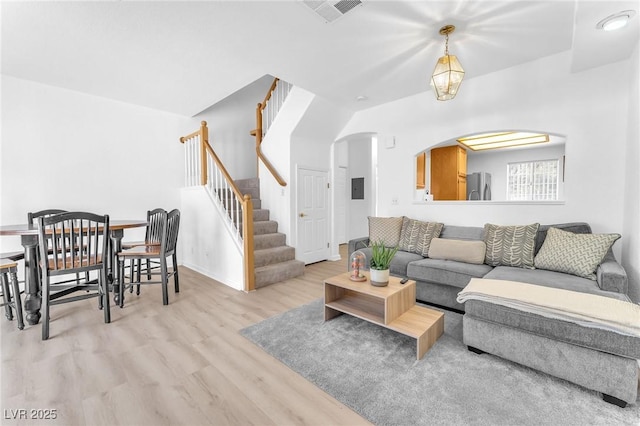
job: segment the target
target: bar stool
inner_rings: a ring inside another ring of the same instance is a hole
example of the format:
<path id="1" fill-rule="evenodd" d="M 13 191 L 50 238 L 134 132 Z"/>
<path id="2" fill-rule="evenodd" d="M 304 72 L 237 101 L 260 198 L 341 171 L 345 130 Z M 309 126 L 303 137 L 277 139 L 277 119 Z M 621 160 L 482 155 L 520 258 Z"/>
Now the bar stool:
<path id="1" fill-rule="evenodd" d="M 5 306 L 6 312 L 6 316 L 8 320 L 13 320 L 14 311 L 17 318 L 18 327 L 20 330 L 24 329 L 24 323 L 22 309 L 22 303 L 17 276 L 17 263 L 10 259 L 4 259 L 0 259 L 0 276 L 2 291 L 2 302 L 0 306 Z"/>

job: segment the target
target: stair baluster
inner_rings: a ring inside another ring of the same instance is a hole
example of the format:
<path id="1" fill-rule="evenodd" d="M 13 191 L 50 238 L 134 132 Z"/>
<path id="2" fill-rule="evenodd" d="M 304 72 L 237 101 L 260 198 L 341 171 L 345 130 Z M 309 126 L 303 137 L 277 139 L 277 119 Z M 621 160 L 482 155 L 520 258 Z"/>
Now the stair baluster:
<path id="1" fill-rule="evenodd" d="M 207 122 L 202 120 L 200 130 L 179 139 L 185 146 L 185 158 L 186 186 L 205 186 L 207 192 L 218 207 L 225 215 L 229 231 L 233 233 L 238 248 L 243 252 L 244 272 L 244 291 L 251 291 L 255 289 L 254 256 L 254 247 L 252 227 L 253 221 L 253 209 L 250 195 L 246 196 L 239 191 L 222 163 L 209 143 Z"/>

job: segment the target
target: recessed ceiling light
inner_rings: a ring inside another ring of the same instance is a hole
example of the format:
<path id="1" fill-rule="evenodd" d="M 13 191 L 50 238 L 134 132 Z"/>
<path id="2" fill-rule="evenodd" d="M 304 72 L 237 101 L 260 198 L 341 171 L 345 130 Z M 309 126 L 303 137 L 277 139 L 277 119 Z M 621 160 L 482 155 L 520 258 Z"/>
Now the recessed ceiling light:
<path id="1" fill-rule="evenodd" d="M 625 26 L 627 23 L 636 13 L 634 10 L 625 10 L 609 16 L 605 18 L 598 22 L 596 26 L 597 29 L 601 29 L 607 31 L 611 31 L 619 29 Z"/>
<path id="2" fill-rule="evenodd" d="M 356 101 L 359 102 L 365 101 L 369 98 L 366 97 L 368 96 L 360 95 L 356 97 Z"/>

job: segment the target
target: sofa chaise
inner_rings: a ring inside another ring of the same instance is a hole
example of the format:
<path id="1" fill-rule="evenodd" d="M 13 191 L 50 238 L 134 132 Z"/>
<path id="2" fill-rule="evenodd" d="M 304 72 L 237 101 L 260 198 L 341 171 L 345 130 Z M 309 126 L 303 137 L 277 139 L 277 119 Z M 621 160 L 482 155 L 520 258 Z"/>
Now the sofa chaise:
<path id="1" fill-rule="evenodd" d="M 402 218 L 369 218 L 370 236 L 349 240 L 349 254 L 359 249 L 368 259 L 371 253 L 370 239 L 382 240 L 388 245 L 400 247 L 390 266 L 390 274 L 416 280 L 416 299 L 421 302 L 463 312 L 463 339 L 468 348 L 477 353 L 487 352 L 561 378 L 602 393 L 605 400 L 623 407 L 628 403 L 637 403 L 640 350 L 640 336 L 633 336 L 538 315 L 480 300 L 457 302 L 458 294 L 474 279 L 485 279 L 511 281 L 611 298 L 629 304 L 627 276 L 624 269 L 616 260 L 611 248 L 619 234 L 592 234 L 590 226 L 584 222 L 547 225 L 532 224 L 520 227 L 504 227 L 488 224 L 483 227 L 459 226 L 432 223 Z M 605 239 L 592 251 L 598 251 L 595 264 L 589 245 L 580 240 L 570 249 L 561 245 L 565 236 L 569 238 Z M 589 274 L 573 270 L 575 265 L 594 270 Z M 582 265 L 582 257 L 590 258 L 591 266 Z M 548 232 L 552 235 L 545 246 Z"/>

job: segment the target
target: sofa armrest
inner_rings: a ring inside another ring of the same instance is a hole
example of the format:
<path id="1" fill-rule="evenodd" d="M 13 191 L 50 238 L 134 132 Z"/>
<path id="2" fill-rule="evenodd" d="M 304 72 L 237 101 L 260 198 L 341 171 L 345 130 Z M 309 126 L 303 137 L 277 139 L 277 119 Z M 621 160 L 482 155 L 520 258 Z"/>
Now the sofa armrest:
<path id="1" fill-rule="evenodd" d="M 348 242 L 348 250 L 347 255 L 350 256 L 353 252 L 362 248 L 364 248 L 368 247 L 369 243 L 369 237 L 363 237 L 359 238 L 353 239 Z"/>
<path id="2" fill-rule="evenodd" d="M 598 267 L 596 271 L 596 276 L 598 285 L 602 290 L 615 292 L 624 294 L 628 294 L 628 280 L 626 272 L 622 266 L 617 261 L 610 251 L 605 257 L 602 263 Z"/>

